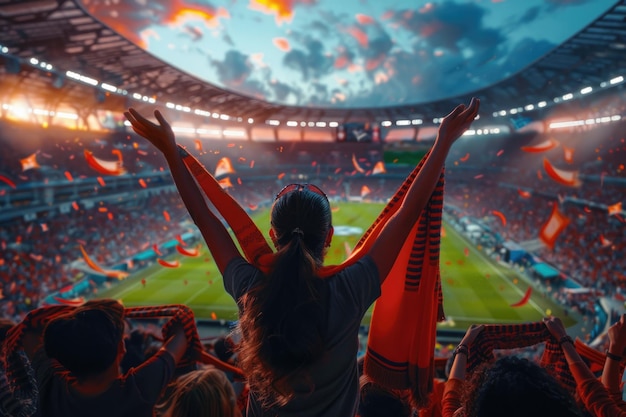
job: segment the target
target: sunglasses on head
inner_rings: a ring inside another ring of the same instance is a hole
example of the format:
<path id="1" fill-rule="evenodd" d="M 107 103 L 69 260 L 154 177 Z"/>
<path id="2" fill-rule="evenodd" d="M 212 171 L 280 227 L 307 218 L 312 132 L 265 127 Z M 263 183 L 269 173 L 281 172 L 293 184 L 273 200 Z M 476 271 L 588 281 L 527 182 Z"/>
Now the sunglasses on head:
<path id="1" fill-rule="evenodd" d="M 313 184 L 307 183 L 302 184 L 295 183 L 289 184 L 284 187 L 276 194 L 275 200 L 277 200 L 284 195 L 289 192 L 293 191 L 297 191 L 308 190 L 316 194 L 323 196 L 327 200 L 329 200 L 327 196 L 320 188 Z"/>

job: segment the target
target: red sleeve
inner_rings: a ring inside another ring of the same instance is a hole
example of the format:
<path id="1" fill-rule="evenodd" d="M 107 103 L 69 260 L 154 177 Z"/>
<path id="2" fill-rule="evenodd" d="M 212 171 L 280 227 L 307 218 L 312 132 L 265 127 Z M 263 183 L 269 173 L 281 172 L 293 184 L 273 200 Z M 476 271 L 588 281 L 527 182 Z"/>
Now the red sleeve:
<path id="1" fill-rule="evenodd" d="M 593 416 L 602 417 L 626 417 L 626 412 L 623 411 L 611 397 L 605 387 L 595 378 L 591 378 L 585 377 L 583 371 L 587 366 L 582 362 L 575 362 L 570 365 L 570 369 L 577 383 L 577 391 L 583 403 L 587 409 Z"/>
<path id="2" fill-rule="evenodd" d="M 453 378 L 449 378 L 445 385 L 442 402 L 442 417 L 453 417 L 458 410 L 462 408 L 463 405 L 461 400 L 462 390 L 465 381 L 459 379 Z"/>

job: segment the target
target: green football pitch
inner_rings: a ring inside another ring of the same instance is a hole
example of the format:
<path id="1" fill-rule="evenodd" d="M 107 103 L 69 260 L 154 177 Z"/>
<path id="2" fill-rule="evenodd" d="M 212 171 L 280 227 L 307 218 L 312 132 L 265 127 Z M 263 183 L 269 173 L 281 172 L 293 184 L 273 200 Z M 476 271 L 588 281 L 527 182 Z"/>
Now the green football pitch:
<path id="1" fill-rule="evenodd" d="M 520 307 L 510 307 L 522 298 L 529 285 L 516 271 L 499 264 L 488 258 L 451 227 L 444 224 L 440 261 L 446 321 L 440 324 L 440 328 L 463 329 L 474 323 L 512 323 L 538 321 L 547 314 L 559 315 L 567 326 L 574 324 L 574 320 L 565 314 L 563 308 L 537 291 L 533 291 L 530 301 Z M 172 304 L 185 304 L 192 308 L 198 319 L 210 319 L 237 320 L 236 304 L 224 290 L 221 276 L 206 247 L 201 247 L 199 257 L 186 257 L 178 254 L 167 261 L 178 259 L 180 264 L 179 268 L 167 268 L 157 264 L 132 275 L 108 289 L 99 291 L 98 297 L 121 299 L 125 306 Z M 336 232 L 326 259 L 328 265 L 341 263 L 382 209 L 384 205 L 372 203 L 333 203 L 333 222 Z M 262 210 L 252 217 L 264 234 L 269 229 L 269 210 Z M 365 317 L 365 323 L 369 321 L 372 309 Z"/>

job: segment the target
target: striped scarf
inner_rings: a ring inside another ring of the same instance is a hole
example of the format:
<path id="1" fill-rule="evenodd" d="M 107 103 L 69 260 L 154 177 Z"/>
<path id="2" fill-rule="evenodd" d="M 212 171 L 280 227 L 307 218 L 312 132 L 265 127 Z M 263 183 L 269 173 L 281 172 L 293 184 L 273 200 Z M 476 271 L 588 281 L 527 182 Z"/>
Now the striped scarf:
<path id="1" fill-rule="evenodd" d="M 543 322 L 534 322 L 532 323 L 492 325 L 485 325 L 483 330 L 479 334 L 471 347 L 467 364 L 467 370 L 470 374 L 482 363 L 494 360 L 494 349 L 512 349 L 531 346 L 545 342 L 545 349 L 539 364 L 566 387 L 573 395 L 576 390 L 576 384 L 558 341 L 552 336 Z"/>
<path id="2" fill-rule="evenodd" d="M 372 319 L 364 367 L 364 371 L 375 383 L 392 389 L 409 391 L 415 404 L 422 405 L 427 403 L 434 375 L 434 350 L 437 321 L 443 320 L 442 295 L 439 271 L 439 256 L 443 198 L 444 177 L 442 172 L 436 188 L 432 194 L 428 205 L 415 224 L 382 288 L 382 296 L 377 300 Z M 213 205 L 231 227 L 247 260 L 266 273 L 269 267 L 273 253 L 263 235 L 244 210 L 220 185 L 198 160 L 179 145 L 179 152 L 188 169 Z M 409 188 L 424 164 L 428 153 L 406 179 L 381 213 L 355 247 L 350 257 L 339 266 L 324 266 L 319 272 L 320 277 L 332 276 L 344 268 L 357 262 L 369 249 L 390 217 L 398 210 Z"/>
<path id="3" fill-rule="evenodd" d="M 79 307 L 75 307 L 63 305 L 43 307 L 32 311 L 18 324 L 9 331 L 3 347 L 0 370 L 0 416 L 23 417 L 29 417 L 36 414 L 39 394 L 37 382 L 32 368 L 23 348 L 23 339 L 26 332 L 33 331 L 40 333 L 50 321 L 62 315 L 70 313 Z M 198 335 L 194 317 L 192 310 L 183 305 L 164 305 L 162 306 L 132 307 L 124 309 L 124 317 L 128 319 L 140 319 L 171 318 L 164 325 L 162 329 L 162 336 L 165 341 L 172 335 L 175 328 L 179 326 L 183 328 L 188 344 L 188 349 L 183 360 L 176 365 L 182 368 L 198 362 L 212 365 L 224 371 L 233 373 L 235 377 L 243 379 L 243 374 L 240 369 L 222 361 L 204 351 Z"/>

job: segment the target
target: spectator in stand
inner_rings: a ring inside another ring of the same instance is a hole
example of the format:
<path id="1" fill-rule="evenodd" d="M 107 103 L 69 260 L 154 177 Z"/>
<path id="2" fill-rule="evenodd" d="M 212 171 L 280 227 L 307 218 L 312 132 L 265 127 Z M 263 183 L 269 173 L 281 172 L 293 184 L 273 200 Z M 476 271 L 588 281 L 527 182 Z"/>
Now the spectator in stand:
<path id="1" fill-rule="evenodd" d="M 403 398 L 399 393 L 388 390 L 369 380 L 364 374 L 360 381 L 360 398 L 357 417 L 412 417 L 413 411 L 408 398 Z"/>
<path id="2" fill-rule="evenodd" d="M 237 405 L 237 400 L 234 389 L 224 372 L 212 367 L 206 368 L 189 372 L 177 378 L 168 388 L 168 393 L 164 401 L 155 406 L 155 414 L 159 417 L 241 417 L 241 413 Z"/>
<path id="3" fill-rule="evenodd" d="M 242 340 L 238 347 L 240 364 L 250 386 L 248 416 L 354 416 L 357 410 L 359 386 L 357 368 L 358 333 L 361 321 L 367 309 L 380 294 L 380 285 L 389 272 L 411 228 L 426 205 L 436 185 L 450 147 L 469 127 L 478 113 L 479 101 L 473 98 L 469 106 L 460 105 L 441 121 L 437 139 L 423 167 L 409 188 L 401 206 L 386 224 L 369 250 L 359 261 L 327 279 L 320 279 L 317 274 L 333 235 L 330 205 L 324 192 L 312 184 L 291 184 L 279 192 L 272 207 L 270 236 L 278 251 L 267 274 L 245 260 L 221 220 L 210 211 L 194 179 L 184 165 L 171 127 L 159 112 L 154 113 L 160 125 L 151 122 L 132 109 L 126 115 L 136 132 L 146 138 L 164 154 L 182 198 L 204 238 L 223 276 L 226 289 L 239 305 Z"/>
<path id="4" fill-rule="evenodd" d="M 624 348 L 626 348 L 626 329 L 624 317 L 617 323 L 612 326 L 609 332 L 610 346 L 606 353 L 606 360 L 602 378 L 602 382 L 598 381 L 581 357 L 574 345 L 573 340 L 567 333 L 560 319 L 555 317 L 543 319 L 550 332 L 560 343 L 571 372 L 577 384 L 577 393 L 584 405 L 593 417 L 626 417 L 626 405 L 622 399 L 619 384 L 621 377 L 620 364 L 624 358 Z"/>
<path id="5" fill-rule="evenodd" d="M 24 342 L 26 352 L 29 356 L 39 385 L 39 396 L 40 412 L 43 417 L 100 416 L 140 416 L 151 417 L 154 405 L 163 389 L 171 381 L 176 364 L 184 357 L 188 344 L 182 325 L 172 324 L 170 333 L 159 352 L 146 362 L 124 374 L 120 374 L 120 363 L 125 352 L 123 337 L 125 324 L 123 306 L 115 300 L 95 300 L 53 319 L 45 326 L 42 339 L 39 333 L 29 334 L 29 342 Z"/>
<path id="6" fill-rule="evenodd" d="M 6 337 L 7 333 L 15 324 L 12 320 L 4 318 L 0 318 L 0 345 L 1 347 L 3 342 Z"/>
<path id="7" fill-rule="evenodd" d="M 446 383 L 442 407 L 444 417 L 493 417 L 505 415 L 515 417 L 533 416 L 538 417 L 579 417 L 583 415 L 576 405 L 574 399 L 561 384 L 544 369 L 537 364 L 526 359 L 511 356 L 503 357 L 492 363 L 487 362 L 474 372 L 469 381 L 465 383 L 468 355 L 474 342 L 484 326 L 471 326 L 455 351 L 449 379 Z"/>

